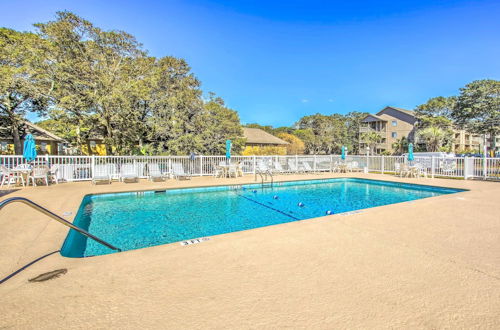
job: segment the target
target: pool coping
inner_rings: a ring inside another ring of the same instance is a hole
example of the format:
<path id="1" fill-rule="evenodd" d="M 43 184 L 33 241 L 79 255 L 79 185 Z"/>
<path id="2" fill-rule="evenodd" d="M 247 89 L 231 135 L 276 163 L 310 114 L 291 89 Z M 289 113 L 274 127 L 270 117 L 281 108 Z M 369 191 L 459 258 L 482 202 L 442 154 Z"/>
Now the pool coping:
<path id="1" fill-rule="evenodd" d="M 387 207 L 394 205 L 408 203 L 415 203 L 421 200 L 431 198 L 436 199 L 467 192 L 471 189 L 463 188 L 453 188 L 453 187 L 404 182 L 393 180 L 387 180 L 371 178 L 366 178 L 355 176 L 340 176 L 342 177 L 307 179 L 279 180 L 274 183 L 286 183 L 331 180 L 347 180 L 351 179 L 378 182 L 384 182 L 415 186 L 427 187 L 440 189 L 459 190 L 452 193 L 447 193 L 437 196 L 422 198 L 416 200 L 406 201 L 371 207 L 316 217 L 301 219 L 297 219 L 293 221 L 252 228 L 213 235 L 198 237 L 194 237 L 188 238 L 178 241 L 133 249 L 97 255 L 78 257 L 63 256 L 62 252 L 70 236 L 71 229 L 69 229 L 60 247 L 59 256 L 72 259 L 83 259 L 109 256 L 122 254 L 131 251 L 135 251 L 143 249 L 148 249 L 161 246 L 166 246 L 180 244 L 187 241 L 201 239 L 219 237 L 223 235 L 228 235 L 244 231 L 251 231 L 256 229 L 276 226 L 298 222 L 318 219 L 322 220 L 331 219 L 337 216 L 349 216 L 364 213 L 376 209 Z M 169 187 L 161 190 L 153 189 L 130 190 L 117 192 L 104 192 L 84 194 L 71 222 L 74 224 L 80 212 L 85 198 L 94 196 L 107 195 L 131 194 L 145 192 L 153 194 L 158 192 L 161 193 L 166 191 L 177 190 L 202 189 L 214 187 L 232 187 L 255 186 L 261 185 L 261 183 L 242 183 L 238 184 L 223 184 L 199 186 L 179 187 Z"/>

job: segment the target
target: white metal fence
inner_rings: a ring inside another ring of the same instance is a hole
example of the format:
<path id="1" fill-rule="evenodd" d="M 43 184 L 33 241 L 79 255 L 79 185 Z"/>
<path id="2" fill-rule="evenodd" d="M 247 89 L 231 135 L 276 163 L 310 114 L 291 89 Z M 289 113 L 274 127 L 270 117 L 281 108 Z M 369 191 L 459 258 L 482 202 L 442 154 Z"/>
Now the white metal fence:
<path id="1" fill-rule="evenodd" d="M 378 173 L 394 173 L 401 164 L 417 165 L 430 177 L 443 177 L 471 179 L 500 179 L 500 158 L 448 157 L 416 157 L 411 163 L 403 156 L 368 156 L 348 155 L 346 159 L 342 160 L 340 155 L 302 155 L 298 156 L 235 156 L 231 157 L 230 163 L 240 163 L 244 174 L 254 173 L 258 170 L 269 169 L 278 172 L 331 172 L 341 164 L 347 164 L 349 168 Z M 149 166 L 156 163 L 161 171 L 167 173 L 172 173 L 172 166 L 176 163 L 181 165 L 185 172 L 195 176 L 207 176 L 214 175 L 217 166 L 226 163 L 226 156 L 204 156 L 198 155 L 194 158 L 187 156 L 58 156 L 44 155 L 36 158 L 32 165 L 46 165 L 50 167 L 57 165 L 57 178 L 64 181 L 72 181 L 91 180 L 96 165 L 109 165 L 111 176 L 115 179 L 119 178 L 121 169 L 126 164 L 133 164 L 138 177 L 145 178 L 149 176 Z M 11 169 L 26 162 L 21 155 L 8 156 L 0 156 L 0 165 Z"/>

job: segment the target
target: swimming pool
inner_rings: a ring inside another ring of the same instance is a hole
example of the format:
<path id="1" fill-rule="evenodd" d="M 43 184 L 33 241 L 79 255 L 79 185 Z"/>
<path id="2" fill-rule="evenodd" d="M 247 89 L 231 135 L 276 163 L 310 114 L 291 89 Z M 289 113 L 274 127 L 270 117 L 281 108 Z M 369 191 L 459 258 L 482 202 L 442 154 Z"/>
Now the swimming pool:
<path id="1" fill-rule="evenodd" d="M 186 240 L 301 220 L 424 198 L 459 192 L 463 190 L 420 185 L 352 178 L 331 179 L 283 182 L 275 183 L 273 187 L 261 188 L 260 184 L 252 184 L 240 186 L 227 186 L 106 194 L 85 196 L 73 223 L 125 251 Z M 73 230 L 70 230 L 61 250 L 62 255 L 68 257 L 83 257 L 107 254 L 115 252 Z"/>

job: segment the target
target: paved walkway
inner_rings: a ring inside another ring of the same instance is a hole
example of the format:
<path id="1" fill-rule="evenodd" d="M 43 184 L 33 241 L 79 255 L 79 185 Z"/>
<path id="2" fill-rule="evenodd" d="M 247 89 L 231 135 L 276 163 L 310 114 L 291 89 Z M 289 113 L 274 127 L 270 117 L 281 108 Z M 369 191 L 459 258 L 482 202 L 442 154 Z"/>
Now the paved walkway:
<path id="1" fill-rule="evenodd" d="M 104 256 L 80 259 L 65 258 L 56 253 L 35 264 L 0 286 L 0 329 L 115 328 L 125 329 L 230 328 L 429 328 L 500 328 L 500 183 L 441 179 L 401 179 L 386 175 L 358 174 L 352 176 L 464 188 L 471 191 L 369 209 L 349 216 L 336 215 L 215 236 L 205 243 L 185 246 L 176 243 Z M 40 256 L 59 249 L 67 233 L 66 228 L 23 205 L 10 205 L 0 212 L 0 279 Z M 89 182 L 71 183 L 48 187 L 31 187 L 16 191 L 2 197 L 19 196 L 28 197 L 71 220 L 85 194 L 103 192 L 253 182 L 253 176 L 236 179 L 194 178 L 190 181 L 159 183 L 142 182 L 135 184 L 114 183 L 110 185 L 92 186 Z M 65 267 L 68 272 L 56 279 L 38 283 L 28 282 L 31 277 Z M 331 175 L 281 176 L 280 180 L 343 176 Z"/>

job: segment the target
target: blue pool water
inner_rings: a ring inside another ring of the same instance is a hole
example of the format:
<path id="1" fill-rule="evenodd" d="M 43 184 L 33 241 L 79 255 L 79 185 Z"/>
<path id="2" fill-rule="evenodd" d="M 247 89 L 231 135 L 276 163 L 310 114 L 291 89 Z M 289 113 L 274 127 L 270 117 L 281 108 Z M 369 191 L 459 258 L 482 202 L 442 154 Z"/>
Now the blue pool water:
<path id="1" fill-rule="evenodd" d="M 273 188 L 262 188 L 258 185 L 230 186 L 139 192 L 96 195 L 89 195 L 84 198 L 74 222 L 78 226 L 125 251 L 201 237 L 209 236 L 324 216 L 328 213 L 334 214 L 458 192 L 462 190 L 350 178 L 314 180 L 276 183 Z M 71 229 L 61 251 L 62 255 L 69 257 L 85 257 L 113 253 L 113 251 Z"/>

